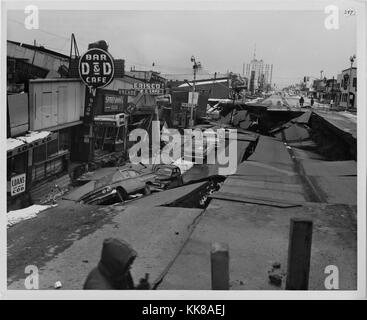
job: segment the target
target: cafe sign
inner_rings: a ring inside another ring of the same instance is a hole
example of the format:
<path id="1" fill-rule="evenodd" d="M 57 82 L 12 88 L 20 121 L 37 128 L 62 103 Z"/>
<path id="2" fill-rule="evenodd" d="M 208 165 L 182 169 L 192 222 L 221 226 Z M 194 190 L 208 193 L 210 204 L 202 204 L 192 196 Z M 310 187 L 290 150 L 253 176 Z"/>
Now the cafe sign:
<path id="1" fill-rule="evenodd" d="M 21 193 L 25 192 L 26 180 L 26 175 L 25 173 L 23 174 L 17 175 L 11 178 L 11 196 L 14 196 Z"/>
<path id="2" fill-rule="evenodd" d="M 81 56 L 79 60 L 79 73 L 81 80 L 85 83 L 88 88 L 86 92 L 84 115 L 84 123 L 89 124 L 93 123 L 94 111 L 96 104 L 96 93 L 98 88 L 102 88 L 110 84 L 114 77 L 115 68 L 112 56 L 105 50 L 98 48 L 91 48 Z"/>
<path id="3" fill-rule="evenodd" d="M 114 74 L 114 62 L 112 57 L 109 53 L 104 50 L 97 48 L 92 48 L 86 52 L 82 55 L 79 61 L 79 73 L 80 77 L 85 84 L 89 87 L 96 88 L 101 88 L 106 86 L 113 80 Z"/>

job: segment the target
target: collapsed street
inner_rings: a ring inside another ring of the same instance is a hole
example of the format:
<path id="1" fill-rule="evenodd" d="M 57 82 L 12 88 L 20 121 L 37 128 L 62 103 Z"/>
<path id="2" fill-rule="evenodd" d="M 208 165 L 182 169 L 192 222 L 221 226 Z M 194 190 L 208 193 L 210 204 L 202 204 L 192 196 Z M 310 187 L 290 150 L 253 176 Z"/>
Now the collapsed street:
<path id="1" fill-rule="evenodd" d="M 329 265 L 337 265 L 340 271 L 339 287 L 344 290 L 355 289 L 357 281 L 356 224 L 357 203 L 356 164 L 353 146 L 356 122 L 340 114 L 334 116 L 319 109 L 300 111 L 294 99 L 288 98 L 285 107 L 279 95 L 273 95 L 261 102 L 268 107 L 259 121 L 263 129 L 259 132 L 239 128 L 237 139 L 237 170 L 233 175 L 223 176 L 218 175 L 218 165 L 196 164 L 183 170 L 182 185 L 166 190 L 154 190 L 150 194 L 137 196 L 121 202 L 118 198 L 109 205 L 94 205 L 68 199 L 68 194 L 73 194 L 82 187 L 75 186 L 56 200 L 57 206 L 41 212 L 35 218 L 22 221 L 8 228 L 8 289 L 24 289 L 25 269 L 26 265 L 36 265 L 39 270 L 39 289 L 53 289 L 56 282 L 60 281 L 63 289 L 81 289 L 88 272 L 98 264 L 103 239 L 111 237 L 121 238 L 130 243 L 139 254 L 131 271 L 136 280 L 148 272 L 154 290 L 210 289 L 210 247 L 212 242 L 223 242 L 228 244 L 230 256 L 230 290 L 275 290 L 284 289 L 284 280 L 279 287 L 268 281 L 268 274 L 273 262 L 279 262 L 282 278 L 286 272 L 289 222 L 291 218 L 305 218 L 314 220 L 309 290 L 324 290 L 325 268 Z M 336 155 L 337 159 L 328 159 L 318 151 L 321 147 L 310 137 L 329 135 L 331 130 L 340 134 L 340 148 L 344 153 Z M 267 121 L 272 112 L 284 112 L 283 119 L 276 124 Z M 313 132 L 312 123 L 326 122 L 331 129 L 324 127 L 325 132 Z M 210 125 L 237 128 L 232 124 L 224 124 L 222 120 Z M 236 116 L 246 111 L 238 111 L 232 115 L 235 122 Z"/>

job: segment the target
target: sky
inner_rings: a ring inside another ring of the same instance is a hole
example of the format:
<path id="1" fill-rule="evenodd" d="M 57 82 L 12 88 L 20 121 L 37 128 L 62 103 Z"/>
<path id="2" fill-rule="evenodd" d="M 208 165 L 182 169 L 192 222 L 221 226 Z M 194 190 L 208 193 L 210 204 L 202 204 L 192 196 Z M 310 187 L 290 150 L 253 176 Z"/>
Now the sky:
<path id="1" fill-rule="evenodd" d="M 192 79 L 192 63 L 190 59 L 192 55 L 202 64 L 201 74 L 224 73 L 228 71 L 242 73 L 244 63 L 248 63 L 253 57 L 256 44 L 256 58 L 273 65 L 273 81 L 279 88 L 299 82 L 304 76 L 319 77 L 321 69 L 326 77 L 333 77 L 350 66 L 349 57 L 356 53 L 356 17 L 340 15 L 339 20 L 340 26 L 338 30 L 327 30 L 324 26 L 324 21 L 327 16 L 323 11 L 124 11 L 84 11 L 40 10 L 39 15 L 39 30 L 27 30 L 24 26 L 25 12 L 18 10 L 8 11 L 7 36 L 9 40 L 33 44 L 34 40 L 47 48 L 69 55 L 71 33 L 75 34 L 80 53 L 86 52 L 88 43 L 104 39 L 109 45 L 109 51 L 114 58 L 125 59 L 127 71 L 134 65 L 136 69 L 149 70 L 155 65 L 153 69 L 163 74 L 180 75 L 187 75 L 187 79 Z"/>

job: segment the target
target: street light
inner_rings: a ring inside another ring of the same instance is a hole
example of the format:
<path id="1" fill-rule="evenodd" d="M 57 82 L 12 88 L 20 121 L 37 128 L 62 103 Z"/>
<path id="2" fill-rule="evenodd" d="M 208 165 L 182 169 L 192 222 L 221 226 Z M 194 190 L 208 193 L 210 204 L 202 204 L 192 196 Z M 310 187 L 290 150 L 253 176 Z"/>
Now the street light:
<path id="1" fill-rule="evenodd" d="M 199 68 L 201 68 L 201 63 L 196 61 L 194 56 L 191 57 L 191 62 L 193 62 L 193 67 L 194 77 L 192 89 L 192 97 L 190 109 L 190 115 L 189 126 L 192 127 L 194 126 L 193 112 L 194 106 L 194 97 L 195 89 L 196 77 L 196 73 Z"/>
<path id="2" fill-rule="evenodd" d="M 347 106 L 345 111 L 347 111 L 349 108 L 350 100 L 349 102 L 350 98 L 350 94 L 352 78 L 352 68 L 355 58 L 356 60 L 356 57 L 355 53 L 352 57 L 351 55 L 349 59 L 351 63 L 351 64 L 349 76 L 348 94 L 347 97 Z"/>

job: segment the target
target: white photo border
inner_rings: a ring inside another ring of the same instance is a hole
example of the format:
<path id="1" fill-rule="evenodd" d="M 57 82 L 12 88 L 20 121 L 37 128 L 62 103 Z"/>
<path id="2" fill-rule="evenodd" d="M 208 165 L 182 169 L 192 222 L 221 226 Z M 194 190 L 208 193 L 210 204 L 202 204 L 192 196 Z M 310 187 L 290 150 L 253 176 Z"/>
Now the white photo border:
<path id="1" fill-rule="evenodd" d="M 358 176 L 358 199 L 357 218 L 358 232 L 357 236 L 358 250 L 357 290 L 345 291 L 288 291 L 250 290 L 221 292 L 217 291 L 195 290 L 118 291 L 102 291 L 64 290 L 7 290 L 7 235 L 6 200 L 6 185 L 2 182 L 0 191 L 1 197 L 0 234 L 0 299 L 93 299 L 152 300 L 163 300 L 167 299 L 176 300 L 213 300 L 218 299 L 222 300 L 287 299 L 362 299 L 366 297 L 366 162 L 367 139 L 366 134 L 367 115 L 366 111 L 367 101 L 366 97 L 367 87 L 366 77 L 367 73 L 367 43 L 366 39 L 367 21 L 367 6 L 366 1 L 360 0 L 349 1 L 301 0 L 288 1 L 284 0 L 265 0 L 219 1 L 201 0 L 197 1 L 171 0 L 116 1 L 84 0 L 77 1 L 69 0 L 60 1 L 40 0 L 31 1 L 13 0 L 1 0 L 1 69 L 1 83 L 0 102 L 1 106 L 6 106 L 6 70 L 7 10 L 24 10 L 25 6 L 32 4 L 37 5 L 40 9 L 59 10 L 99 10 L 202 10 L 212 11 L 231 10 L 285 11 L 289 10 L 300 11 L 310 11 L 323 10 L 328 5 L 343 5 L 349 4 L 356 10 L 357 20 L 357 31 L 356 29 L 358 66 L 357 71 L 358 87 L 357 103 L 359 107 L 357 119 L 357 140 L 358 154 L 357 158 Z M 0 116 L 4 124 L 1 128 L 1 142 L 2 150 L 5 150 L 6 142 L 6 107 L 1 107 Z M 6 165 L 5 151 L 1 155 L 0 166 L 5 169 Z M 1 181 L 5 181 L 5 170 L 1 170 L 0 177 Z"/>

